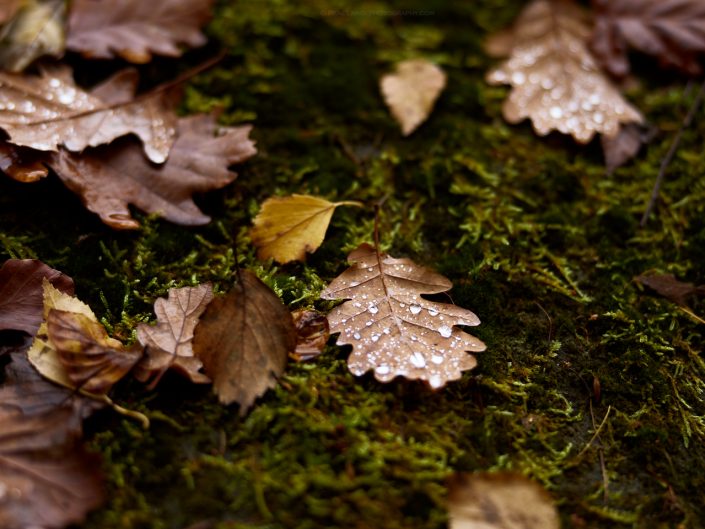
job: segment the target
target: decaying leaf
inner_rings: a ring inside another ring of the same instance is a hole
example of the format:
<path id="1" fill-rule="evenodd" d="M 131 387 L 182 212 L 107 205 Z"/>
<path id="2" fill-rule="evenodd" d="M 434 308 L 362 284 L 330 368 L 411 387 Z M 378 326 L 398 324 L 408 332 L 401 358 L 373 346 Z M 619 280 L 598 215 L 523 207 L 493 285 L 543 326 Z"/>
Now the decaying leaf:
<path id="1" fill-rule="evenodd" d="M 514 27 L 514 42 L 510 58 L 497 68 L 489 73 L 487 79 L 492 84 L 509 84 L 513 88 L 503 107 L 504 118 L 512 124 L 530 118 L 537 134 L 546 136 L 552 129 L 571 135 L 579 142 L 588 143 L 596 132 L 611 137 L 617 134 L 622 123 L 643 122 L 641 114 L 623 98 L 617 89 L 602 72 L 586 46 L 590 30 L 579 7 L 570 0 L 533 0 L 518 17 Z"/>
<path id="2" fill-rule="evenodd" d="M 449 514 L 449 529 L 560 529 L 560 523 L 557 511 L 550 497 L 541 486 L 519 474 L 509 473 L 481 473 L 472 475 L 458 475 L 450 483 L 448 508 Z"/>
<path id="3" fill-rule="evenodd" d="M 7 132 L 11 143 L 45 151 L 57 151 L 60 144 L 69 150 L 80 152 L 87 147 L 105 144 L 123 135 L 134 134 L 142 140 L 145 152 L 152 162 L 162 163 L 166 160 L 175 138 L 176 115 L 171 111 L 172 101 L 160 91 L 117 105 L 110 105 L 75 85 L 70 70 L 66 66 L 44 71 L 38 76 L 0 72 L 0 127 Z"/>
<path id="4" fill-rule="evenodd" d="M 625 164 L 636 156 L 644 144 L 648 143 L 653 136 L 652 131 L 642 125 L 634 123 L 629 123 L 621 127 L 617 135 L 613 137 L 602 136 L 601 139 L 607 173 L 610 174 L 615 170 Z"/>
<path id="5" fill-rule="evenodd" d="M 595 27 L 591 43 L 593 51 L 604 67 L 612 74 L 619 77 L 626 76 L 630 70 L 627 52 L 632 49 L 658 57 L 662 64 L 677 68 L 691 74 L 700 74 L 702 70 L 699 60 L 699 55 L 705 52 L 705 3 L 701 0 L 591 0 L 596 12 Z"/>
<path id="6" fill-rule="evenodd" d="M 479 352 L 485 350 L 484 342 L 458 329 L 457 325 L 475 326 L 481 322 L 473 312 L 454 305 L 425 300 L 421 294 L 435 294 L 448 291 L 453 285 L 448 279 L 405 258 L 397 259 L 377 252 L 371 245 L 363 244 L 348 256 L 353 265 L 334 280 L 321 294 L 322 299 L 344 299 L 349 300 L 333 309 L 328 316 L 331 333 L 339 332 L 338 345 L 352 344 L 353 350 L 348 360 L 349 371 L 358 376 L 372 369 L 378 381 L 387 382 L 398 376 L 426 381 L 434 388 L 439 388 L 449 381 L 461 378 L 462 371 L 474 368 L 477 360 L 466 351 Z"/>
<path id="7" fill-rule="evenodd" d="M 213 0 L 161 0 L 157 2 L 146 2 L 139 0 L 73 0 L 70 14 L 67 44 L 68 49 L 82 53 L 85 57 L 106 59 L 119 56 L 128 61 L 135 63 L 145 63 L 151 60 L 153 54 L 176 57 L 181 55 L 180 43 L 198 47 L 206 43 L 206 39 L 199 29 L 209 20 Z"/>
<path id="8" fill-rule="evenodd" d="M 118 340 L 110 338 L 89 307 L 77 299 L 60 292 L 45 280 L 44 285 L 44 304 L 45 322 L 41 325 L 28 354 L 30 361 L 44 377 L 58 384 L 93 395 L 105 395 L 116 382 L 129 372 L 142 355 L 140 350 L 126 350 Z"/>
<path id="9" fill-rule="evenodd" d="M 80 195 L 87 208 L 100 216 L 105 223 L 116 229 L 136 229 L 140 225 L 130 214 L 128 204 L 132 204 L 147 212 L 160 214 L 169 221 L 186 225 L 199 225 L 208 223 L 211 218 L 201 212 L 192 200 L 192 194 L 222 187 L 233 181 L 238 174 L 227 169 L 230 165 L 244 161 L 256 153 L 255 145 L 248 137 L 251 126 L 219 127 L 212 115 L 197 115 L 179 119 L 177 139 L 167 162 L 159 167 L 149 163 L 144 159 L 136 140 L 125 138 L 105 146 L 76 155 L 63 150 L 52 156 L 50 164 L 69 189 Z"/>
<path id="10" fill-rule="evenodd" d="M 0 30 L 0 68 L 15 72 L 22 71 L 36 59 L 44 55 L 60 56 L 64 53 L 65 30 L 65 14 L 66 2 L 62 0 L 24 0 L 20 2 L 9 1 L 12 17 Z M 0 19 L 4 8 L 0 7 Z M 3 4 L 8 0 L 2 0 Z"/>
<path id="11" fill-rule="evenodd" d="M 4 0 L 0 5 L 0 25 L 4 24 L 15 16 L 16 12 L 18 11 L 22 4 L 23 0 Z"/>
<path id="12" fill-rule="evenodd" d="M 299 309 L 292 312 L 292 317 L 297 333 L 297 343 L 295 351 L 291 356 L 298 361 L 308 361 L 320 355 L 328 340 L 330 334 L 328 320 L 324 314 L 314 310 L 304 309 Z"/>
<path id="13" fill-rule="evenodd" d="M 667 274 L 654 273 L 650 274 L 645 274 L 635 277 L 636 281 L 649 288 L 655 291 L 660 295 L 681 306 L 687 306 L 688 298 L 695 295 L 705 295 L 705 285 L 696 286 L 693 284 L 680 281 L 672 274 Z"/>
<path id="14" fill-rule="evenodd" d="M 430 114 L 435 102 L 446 85 L 446 74 L 436 65 L 424 59 L 414 59 L 401 62 L 396 67 L 396 71 L 382 77 L 380 81 L 380 88 L 386 102 L 397 122 L 401 125 L 403 135 L 408 136 L 422 123 L 427 119 Z"/>
<path id="15" fill-rule="evenodd" d="M 158 322 L 155 326 L 140 324 L 137 328 L 137 335 L 141 344 L 146 347 L 146 355 L 136 367 L 135 377 L 145 383 L 151 378 L 150 388 L 155 387 L 164 373 L 171 368 L 186 376 L 194 383 L 209 383 L 210 379 L 201 372 L 202 362 L 194 356 L 192 345 L 194 330 L 202 314 L 213 297 L 212 286 L 207 283 L 192 287 L 187 287 L 169 290 L 168 299 L 160 298 L 153 304 Z"/>
<path id="16" fill-rule="evenodd" d="M 250 233 L 253 244 L 258 248 L 258 258 L 263 259 L 272 258 L 281 263 L 297 260 L 304 261 L 307 252 L 314 252 L 322 242 L 334 211 L 337 207 L 344 205 L 360 206 L 360 203 L 349 201 L 333 203 L 321 198 L 307 195 L 296 194 L 286 197 L 275 197 L 267 199 L 262 205 L 260 211 L 254 220 L 254 226 Z"/>
<path id="17" fill-rule="evenodd" d="M 213 381 L 214 389 L 222 403 L 229 404 L 236 402 L 240 404 L 240 414 L 244 415 L 257 398 L 276 385 L 276 379 L 284 370 L 288 355 L 296 348 L 296 332 L 289 312 L 276 295 L 250 271 L 240 270 L 239 281 L 225 296 L 217 297 L 210 303 L 196 328 L 193 347 L 196 356 L 202 360 L 206 373 Z"/>
<path id="18" fill-rule="evenodd" d="M 71 278 L 37 260 L 29 259 L 22 260 L 12 259 L 5 262 L 0 270 L 0 330 L 21 330 L 32 336 L 36 333 L 43 319 L 43 281 L 48 280 L 56 289 L 69 295 L 73 294 L 73 282 Z"/>
<path id="19" fill-rule="evenodd" d="M 47 176 L 48 171 L 47 167 L 43 164 L 44 158 L 42 153 L 26 148 L 13 145 L 4 140 L 0 140 L 0 170 L 10 177 L 20 182 L 29 183 L 37 181 Z"/>

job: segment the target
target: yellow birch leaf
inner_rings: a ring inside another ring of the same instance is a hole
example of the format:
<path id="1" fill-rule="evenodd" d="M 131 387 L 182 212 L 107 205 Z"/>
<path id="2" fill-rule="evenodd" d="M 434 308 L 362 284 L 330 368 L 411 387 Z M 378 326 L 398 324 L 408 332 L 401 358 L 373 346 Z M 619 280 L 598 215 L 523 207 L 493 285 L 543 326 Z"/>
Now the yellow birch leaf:
<path id="1" fill-rule="evenodd" d="M 334 203 L 314 196 L 294 194 L 288 197 L 273 197 L 264 202 L 259 213 L 254 220 L 254 226 L 250 233 L 253 244 L 258 248 L 258 258 L 263 259 L 272 258 L 278 262 L 285 263 L 292 261 L 304 261 L 306 252 L 313 253 L 321 244 L 335 208 L 342 205 L 362 206 L 359 202 L 347 201 Z"/>

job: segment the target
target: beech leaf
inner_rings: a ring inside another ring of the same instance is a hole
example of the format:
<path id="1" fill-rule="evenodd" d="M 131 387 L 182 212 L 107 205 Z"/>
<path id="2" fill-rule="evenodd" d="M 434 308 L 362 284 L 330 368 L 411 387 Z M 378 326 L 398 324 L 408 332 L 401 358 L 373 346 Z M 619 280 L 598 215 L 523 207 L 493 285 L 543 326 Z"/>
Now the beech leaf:
<path id="1" fill-rule="evenodd" d="M 465 351 L 479 352 L 485 350 L 485 343 L 459 329 L 456 325 L 475 326 L 481 322 L 472 311 L 454 305 L 426 300 L 421 294 L 435 294 L 448 291 L 453 285 L 448 279 L 405 258 L 399 259 L 378 253 L 371 245 L 363 244 L 347 257 L 354 264 L 335 279 L 321 294 L 322 299 L 344 299 L 348 301 L 334 308 L 328 315 L 331 333 L 339 333 L 338 345 L 352 344 L 353 350 L 348 360 L 349 371 L 358 376 L 371 369 L 378 381 L 387 382 L 398 376 L 426 381 L 434 388 L 438 388 L 450 381 L 461 377 L 462 371 L 476 367 L 476 358 Z"/>
<path id="2" fill-rule="evenodd" d="M 158 321 L 154 326 L 143 324 L 137 326 L 137 335 L 140 343 L 146 347 L 146 355 L 136 367 L 135 377 L 145 383 L 151 378 L 150 389 L 155 386 L 167 370 L 171 368 L 186 376 L 194 383 L 209 383 L 210 379 L 199 371 L 202 367 L 202 362 L 194 356 L 192 345 L 194 330 L 202 314 L 213 297 L 212 286 L 207 283 L 192 287 L 187 287 L 169 290 L 168 299 L 159 297 L 153 305 Z"/>
<path id="3" fill-rule="evenodd" d="M 588 143 L 597 132 L 609 137 L 616 136 L 622 123 L 643 122 L 641 114 L 623 98 L 618 90 L 603 73 L 588 50 L 587 42 L 590 32 L 582 11 L 572 0 L 532 0 L 515 21 L 513 45 L 509 59 L 488 74 L 487 79 L 492 84 L 509 84 L 513 88 L 503 107 L 503 115 L 511 124 L 530 118 L 537 134 L 543 136 L 554 130 L 571 135 L 580 143 Z"/>
<path id="4" fill-rule="evenodd" d="M 23 331 L 30 335 L 35 335 L 43 319 L 43 281 L 47 280 L 58 289 L 67 294 L 73 294 L 73 282 L 71 278 L 39 261 L 31 259 L 20 260 L 10 259 L 4 263 L 0 271 L 0 330 L 16 330 Z"/>
<path id="5" fill-rule="evenodd" d="M 200 27 L 209 20 L 213 0 L 160 0 L 156 2 L 145 2 L 141 0 L 73 0 L 70 13 L 67 46 L 70 50 L 82 53 L 85 57 L 107 59 L 117 56 L 134 63 L 145 63 L 151 60 L 153 54 L 175 57 L 182 55 L 178 45 L 200 46 L 206 43 L 206 37 L 200 32 Z"/>
<path id="6" fill-rule="evenodd" d="M 7 132 L 11 143 L 45 151 L 57 151 L 61 144 L 71 151 L 83 151 L 86 147 L 104 144 L 124 135 L 134 134 L 142 140 L 145 153 L 154 163 L 163 163 L 167 158 L 175 137 L 176 117 L 171 110 L 172 103 L 165 93 L 157 91 L 134 100 L 111 105 L 76 86 L 66 66 L 44 71 L 38 76 L 0 72 L 0 127 Z"/>
<path id="7" fill-rule="evenodd" d="M 698 75 L 703 71 L 697 57 L 705 51 L 705 3 L 701 0 L 592 0 L 596 14 L 595 27 L 591 41 L 592 50 L 605 68 L 612 74 L 619 77 L 625 77 L 630 71 L 628 52 L 632 49 L 658 57 L 662 64 L 675 67 L 690 74 Z"/>
<path id="8" fill-rule="evenodd" d="M 145 160 L 136 142 L 128 137 L 105 146 L 76 155 L 63 149 L 51 157 L 50 164 L 69 189 L 80 195 L 87 208 L 100 216 L 103 222 L 116 229 L 136 229 L 140 225 L 130 214 L 128 203 L 150 213 L 158 213 L 169 221 L 185 225 L 201 225 L 209 222 L 211 218 L 201 212 L 192 200 L 192 194 L 223 187 L 235 179 L 238 174 L 227 169 L 230 165 L 244 161 L 256 153 L 255 145 L 248 137 L 251 126 L 219 127 L 212 115 L 197 115 L 178 119 L 179 133 L 168 160 L 161 166 L 150 164 Z"/>
<path id="9" fill-rule="evenodd" d="M 425 121 L 430 114 L 435 102 L 446 85 L 446 74 L 436 65 L 424 59 L 414 59 L 401 62 L 396 67 L 396 71 L 382 77 L 380 81 L 380 88 L 386 102 L 396 120 L 402 126 L 402 135 L 407 136 L 417 129 L 419 125 Z"/>
<path id="10" fill-rule="evenodd" d="M 276 385 L 276 378 L 283 373 L 289 353 L 293 352 L 296 346 L 296 333 L 290 313 L 272 290 L 259 280 L 251 271 L 240 270 L 239 281 L 225 296 L 217 297 L 209 304 L 195 331 L 193 349 L 197 357 L 202 360 L 206 373 L 213 381 L 215 391 L 222 403 L 229 404 L 236 402 L 240 405 L 240 414 L 244 415 L 257 398 Z"/>
<path id="11" fill-rule="evenodd" d="M 470 475 L 456 475 L 450 484 L 448 507 L 449 515 L 449 529 L 560 529 L 560 523 L 558 514 L 549 495 L 541 486 L 519 474 L 505 472 L 501 473 L 482 473 Z"/>
<path id="12" fill-rule="evenodd" d="M 291 196 L 269 198 L 263 203 L 260 211 L 254 220 L 254 226 L 250 233 L 253 244 L 258 248 L 258 258 L 263 259 L 272 258 L 281 263 L 305 260 L 306 252 L 314 252 L 322 242 L 334 211 L 338 207 L 344 205 L 361 206 L 359 202 L 349 201 L 333 203 L 321 198 L 307 195 L 295 194 Z"/>
<path id="13" fill-rule="evenodd" d="M 304 309 L 299 309 L 292 312 L 292 317 L 297 334 L 297 343 L 295 351 L 291 356 L 298 361 L 308 361 L 320 355 L 328 340 L 330 334 L 328 321 L 325 314 L 314 310 Z"/>

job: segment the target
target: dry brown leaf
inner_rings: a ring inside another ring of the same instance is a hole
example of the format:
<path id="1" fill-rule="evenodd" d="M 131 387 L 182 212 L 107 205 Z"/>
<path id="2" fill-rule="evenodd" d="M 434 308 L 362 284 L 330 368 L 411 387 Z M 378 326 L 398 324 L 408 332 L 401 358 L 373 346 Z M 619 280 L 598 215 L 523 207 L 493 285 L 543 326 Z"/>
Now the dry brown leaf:
<path id="1" fill-rule="evenodd" d="M 32 336 L 36 333 L 43 319 L 43 280 L 47 280 L 58 289 L 68 295 L 73 294 L 74 283 L 71 278 L 37 260 L 29 259 L 22 260 L 12 259 L 5 262 L 0 270 L 0 330 L 21 330 Z"/>
<path id="2" fill-rule="evenodd" d="M 396 71 L 382 77 L 380 81 L 380 89 L 386 102 L 397 122 L 401 125 L 403 135 L 408 136 L 422 123 L 427 119 L 430 114 L 435 102 L 446 85 L 446 74 L 436 65 L 424 59 L 414 59 L 401 62 L 396 67 Z"/>
<path id="3" fill-rule="evenodd" d="M 487 80 L 492 84 L 509 84 L 513 88 L 503 108 L 504 118 L 512 124 L 530 118 L 537 134 L 546 136 L 552 129 L 571 135 L 579 142 L 588 143 L 596 132 L 611 137 L 617 134 L 622 123 L 643 122 L 642 114 L 625 100 L 617 89 L 602 72 L 587 48 L 587 42 L 590 32 L 582 11 L 572 0 L 533 0 L 521 13 L 514 26 L 514 45 L 509 59 L 488 74 Z"/>
<path id="4" fill-rule="evenodd" d="M 688 298 L 695 295 L 705 295 L 705 285 L 701 285 L 697 286 L 692 283 L 683 282 L 675 278 L 674 274 L 669 274 L 652 273 L 638 276 L 634 279 L 643 285 L 655 291 L 660 295 L 681 306 L 687 306 Z"/>
<path id="5" fill-rule="evenodd" d="M 73 0 L 70 13 L 67 45 L 68 49 L 82 53 L 85 57 L 107 59 L 117 56 L 134 63 L 145 63 L 151 60 L 153 54 L 176 57 L 181 55 L 180 43 L 198 47 L 206 43 L 206 39 L 199 29 L 209 20 L 212 7 L 213 0 L 160 0 L 156 2 L 146 2 L 142 0 Z"/>
<path id="6" fill-rule="evenodd" d="M 632 49 L 658 57 L 662 64 L 674 67 L 694 75 L 701 74 L 702 68 L 698 59 L 705 50 L 705 3 L 701 0 L 592 0 L 596 14 L 595 27 L 591 43 L 593 51 L 604 67 L 613 75 L 624 78 L 629 72 L 628 50 Z"/>
<path id="7" fill-rule="evenodd" d="M 448 509 L 449 513 L 449 529 L 560 529 L 560 523 L 558 514 L 550 497 L 541 486 L 519 474 L 506 473 L 485 473 L 455 476 L 450 485 Z"/>
<path id="8" fill-rule="evenodd" d="M 196 328 L 193 347 L 196 356 L 202 360 L 206 374 L 213 380 L 214 390 L 223 404 L 239 403 L 241 416 L 245 414 L 257 398 L 276 385 L 276 378 L 283 373 L 289 353 L 293 352 L 296 346 L 296 332 L 289 312 L 272 290 L 259 280 L 251 271 L 240 270 L 239 281 L 225 296 L 217 297 L 210 303 Z"/>
<path id="9" fill-rule="evenodd" d="M 48 175 L 48 170 L 44 163 L 44 154 L 30 149 L 13 145 L 4 140 L 0 140 L 0 170 L 13 179 L 25 183 L 31 183 L 40 180 Z"/>
<path id="10" fill-rule="evenodd" d="M 633 159 L 639 152 L 644 144 L 648 143 L 654 134 L 648 128 L 636 123 L 630 123 L 621 127 L 617 135 L 613 137 L 602 136 L 601 139 L 607 173 L 610 174 L 615 170 Z"/>
<path id="11" fill-rule="evenodd" d="M 4 0 L 0 5 L 0 25 L 4 24 L 14 16 L 21 6 L 24 0 Z"/>
<path id="12" fill-rule="evenodd" d="M 10 7 L 13 17 L 0 30 L 0 68 L 15 72 L 22 71 L 36 59 L 45 55 L 61 56 L 64 52 L 65 32 L 65 20 L 66 2 L 62 0 L 23 0 L 20 4 L 11 0 Z M 0 18 L 6 8 L 0 7 Z M 2 0 L 3 4 L 8 0 Z"/>
<path id="13" fill-rule="evenodd" d="M 275 197 L 267 199 L 262 205 L 260 211 L 254 220 L 254 226 L 250 234 L 253 243 L 258 249 L 258 258 L 263 259 L 272 258 L 281 263 L 285 263 L 296 260 L 305 261 L 306 252 L 312 253 L 321 245 L 335 208 L 344 205 L 361 206 L 358 202 L 347 201 L 334 203 L 314 196 L 295 194 L 287 197 Z"/>
<path id="14" fill-rule="evenodd" d="M 219 127 L 212 115 L 197 115 L 179 119 L 177 139 L 167 162 L 160 166 L 149 164 L 144 158 L 136 141 L 127 137 L 105 146 L 76 155 L 63 150 L 51 157 L 50 164 L 69 189 L 80 195 L 87 208 L 100 216 L 105 223 L 116 229 L 136 229 L 140 225 L 130 214 L 128 204 L 132 204 L 146 212 L 160 214 L 169 221 L 186 225 L 199 225 L 208 223 L 211 219 L 200 211 L 192 199 L 192 194 L 222 187 L 233 181 L 238 174 L 227 169 L 230 165 L 244 161 L 256 153 L 255 145 L 248 137 L 251 126 Z"/>
<path id="15" fill-rule="evenodd" d="M 70 70 L 65 66 L 42 72 L 40 76 L 13 74 L 0 71 L 0 127 L 7 132 L 11 143 L 44 151 L 57 151 L 61 144 L 71 151 L 83 151 L 86 147 L 104 144 L 124 135 L 134 134 L 142 140 L 145 153 L 154 163 L 162 163 L 166 160 L 175 138 L 176 117 L 171 108 L 173 102 L 163 91 L 156 91 L 131 101 L 118 104 L 107 104 L 96 96 L 77 87 L 73 81 Z M 120 74 L 110 80 L 123 80 Z M 102 91 L 108 91 L 103 84 Z"/>
<path id="16" fill-rule="evenodd" d="M 295 351 L 291 356 L 297 361 L 308 361 L 320 355 L 329 338 L 330 332 L 327 318 L 324 314 L 314 310 L 304 309 L 299 309 L 292 312 L 292 317 L 297 333 L 297 343 Z"/>
<path id="17" fill-rule="evenodd" d="M 348 260 L 355 264 L 333 280 L 321 294 L 322 299 L 344 299 L 349 300 L 333 309 L 328 316 L 331 333 L 339 333 L 338 345 L 352 344 L 353 350 L 348 360 L 349 371 L 358 376 L 372 369 L 378 381 L 387 382 L 398 376 L 426 381 L 434 388 L 439 388 L 447 382 L 461 377 L 462 372 L 476 367 L 476 359 L 466 351 L 479 352 L 485 350 L 484 342 L 458 329 L 457 325 L 475 326 L 481 322 L 472 311 L 453 305 L 426 300 L 421 295 L 445 292 L 453 286 L 448 279 L 405 258 L 397 259 L 377 252 L 371 245 L 363 244 L 348 256 Z"/>
<path id="18" fill-rule="evenodd" d="M 146 348 L 145 358 L 136 366 L 135 377 L 145 383 L 151 378 L 150 388 L 154 388 L 166 371 L 171 368 L 186 376 L 194 383 L 209 383 L 210 379 L 201 372 L 202 362 L 194 356 L 192 345 L 194 330 L 202 314 L 213 297 L 212 285 L 208 283 L 192 287 L 169 289 L 168 298 L 158 298 L 154 304 L 154 309 L 158 321 L 156 325 L 140 324 L 137 328 L 138 341 Z"/>

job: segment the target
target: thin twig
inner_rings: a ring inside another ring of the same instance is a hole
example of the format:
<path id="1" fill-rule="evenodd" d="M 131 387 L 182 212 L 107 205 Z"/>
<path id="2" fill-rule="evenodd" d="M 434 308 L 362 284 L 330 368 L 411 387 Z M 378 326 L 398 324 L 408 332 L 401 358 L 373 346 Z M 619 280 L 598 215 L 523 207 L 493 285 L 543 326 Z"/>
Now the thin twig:
<path id="1" fill-rule="evenodd" d="M 683 135 L 685 129 L 689 127 L 694 119 L 697 112 L 705 95 L 705 80 L 704 80 L 697 95 L 677 133 L 666 155 L 662 161 L 651 195 L 649 202 L 640 222 L 640 227 L 644 227 L 654 207 L 659 195 L 661 186 L 664 179 L 666 170 L 674 157 Z"/>
<path id="2" fill-rule="evenodd" d="M 604 426 L 611 411 L 611 406 L 608 406 L 607 411 L 602 421 L 599 426 L 590 440 L 582 450 L 573 458 L 576 460 L 580 459 L 581 456 L 587 451 L 598 436 Z"/>

